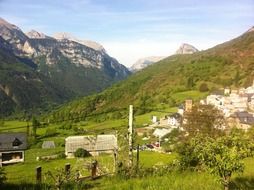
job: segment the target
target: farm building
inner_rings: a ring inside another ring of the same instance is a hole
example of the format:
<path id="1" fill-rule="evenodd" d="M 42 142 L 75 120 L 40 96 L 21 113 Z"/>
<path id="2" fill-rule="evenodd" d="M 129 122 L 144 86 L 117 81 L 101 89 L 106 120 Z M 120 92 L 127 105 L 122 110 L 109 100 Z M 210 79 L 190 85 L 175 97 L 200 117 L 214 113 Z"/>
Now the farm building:
<path id="1" fill-rule="evenodd" d="M 71 157 L 72 157 L 74 153 L 78 148 L 82 148 L 88 151 L 93 155 L 94 155 L 98 154 L 102 152 L 111 152 L 117 149 L 117 138 L 114 136 L 116 135 L 98 135 L 97 137 L 93 136 L 75 136 L 67 137 L 65 140 L 65 152 L 66 156 Z"/>
<path id="2" fill-rule="evenodd" d="M 3 133 L 1 134 L 0 135 L 0 165 L 11 164 L 13 163 L 24 162 L 25 156 L 24 152 L 27 148 L 27 137 L 26 133 Z"/>
<path id="3" fill-rule="evenodd" d="M 42 145 L 42 149 L 46 149 L 55 148 L 55 144 L 54 141 L 44 141 Z"/>

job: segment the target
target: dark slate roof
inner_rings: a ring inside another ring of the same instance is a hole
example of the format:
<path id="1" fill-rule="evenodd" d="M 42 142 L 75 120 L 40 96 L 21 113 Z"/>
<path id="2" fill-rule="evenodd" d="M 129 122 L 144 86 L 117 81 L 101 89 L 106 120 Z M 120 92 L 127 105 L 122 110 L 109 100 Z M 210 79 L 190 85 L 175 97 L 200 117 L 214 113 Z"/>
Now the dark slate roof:
<path id="1" fill-rule="evenodd" d="M 241 123 L 250 125 L 254 125 L 254 119 L 253 115 L 247 112 L 235 112 L 234 118 L 235 117 L 239 118 L 240 122 Z"/>
<path id="2" fill-rule="evenodd" d="M 178 106 L 178 109 L 184 109 L 184 105 L 182 104 Z"/>
<path id="3" fill-rule="evenodd" d="M 23 150 L 27 149 L 27 134 L 25 133 L 1 133 L 0 136 L 0 151 L 8 151 L 19 150 Z"/>
<path id="4" fill-rule="evenodd" d="M 176 119 L 181 119 L 182 115 L 181 117 L 181 114 L 177 113 L 174 113 L 169 116 L 170 117 L 174 117 Z"/>

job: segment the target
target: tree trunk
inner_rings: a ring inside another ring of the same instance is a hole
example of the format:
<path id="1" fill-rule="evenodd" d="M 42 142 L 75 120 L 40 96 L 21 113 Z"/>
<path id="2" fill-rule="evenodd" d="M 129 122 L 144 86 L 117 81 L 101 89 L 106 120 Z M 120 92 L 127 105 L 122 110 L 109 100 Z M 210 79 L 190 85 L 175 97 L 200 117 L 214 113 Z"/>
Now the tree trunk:
<path id="1" fill-rule="evenodd" d="M 229 188 L 230 176 L 225 176 L 224 179 L 224 190 L 229 190 Z"/>

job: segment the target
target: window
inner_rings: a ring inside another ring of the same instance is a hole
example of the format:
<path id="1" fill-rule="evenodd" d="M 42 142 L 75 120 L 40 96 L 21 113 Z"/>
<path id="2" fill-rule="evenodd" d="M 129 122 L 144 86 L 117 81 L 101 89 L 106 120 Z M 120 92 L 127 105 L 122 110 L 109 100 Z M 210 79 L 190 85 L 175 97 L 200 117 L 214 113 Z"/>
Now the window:
<path id="1" fill-rule="evenodd" d="M 23 143 L 17 138 L 15 138 L 12 144 L 13 147 L 17 147 L 21 145 Z"/>

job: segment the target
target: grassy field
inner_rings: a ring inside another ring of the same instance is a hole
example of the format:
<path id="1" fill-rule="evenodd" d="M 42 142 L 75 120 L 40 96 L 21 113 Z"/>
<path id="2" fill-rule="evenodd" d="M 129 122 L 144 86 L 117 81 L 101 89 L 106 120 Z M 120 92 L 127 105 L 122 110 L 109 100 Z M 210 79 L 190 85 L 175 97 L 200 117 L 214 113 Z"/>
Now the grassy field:
<path id="1" fill-rule="evenodd" d="M 185 98 L 189 98 L 195 101 L 198 100 L 205 98 L 209 93 L 208 92 L 206 93 L 202 93 L 198 91 L 194 90 L 190 91 L 179 92 L 172 95 L 172 96 L 176 101 L 177 102 L 183 102 L 187 99 Z"/>
<path id="2" fill-rule="evenodd" d="M 94 158 L 98 160 L 100 168 L 110 173 L 113 172 L 114 161 L 112 155 L 102 155 L 95 158 L 92 157 L 84 159 L 67 159 L 61 158 L 53 160 L 43 161 L 36 161 L 37 157 L 53 155 L 64 153 L 64 140 L 66 136 L 75 135 L 74 130 L 61 129 L 61 124 L 52 124 L 43 128 L 38 128 L 37 132 L 38 136 L 38 142 L 25 152 L 25 163 L 21 163 L 4 167 L 7 175 L 7 183 L 12 185 L 14 187 L 9 189 L 15 189 L 21 184 L 35 184 L 35 169 L 38 165 L 42 167 L 43 177 L 48 170 L 56 174 L 56 169 L 63 168 L 66 163 L 70 163 L 73 171 L 79 170 L 83 176 L 88 176 L 90 173 L 86 166 L 90 164 Z M 166 172 L 162 175 L 149 176 L 142 178 L 124 179 L 117 177 L 106 177 L 93 181 L 85 181 L 85 189 L 104 189 L 106 190 L 117 189 L 150 190 L 187 190 L 192 189 L 199 190 L 213 190 L 222 189 L 222 186 L 218 180 L 218 178 L 207 173 L 201 173 L 188 171 L 180 172 L 173 171 L 175 172 Z M 238 190 L 250 190 L 254 189 L 254 158 L 249 158 L 244 160 L 246 166 L 243 174 L 236 174 L 232 177 L 234 182 L 231 185 L 231 189 Z M 146 151 L 140 151 L 140 167 L 144 169 L 158 166 L 167 165 L 177 158 L 177 154 L 168 154 Z M 105 131 L 112 132 L 127 123 L 127 121 L 123 119 L 121 120 L 105 121 L 100 123 L 92 122 L 80 122 L 73 125 L 87 130 L 86 134 L 98 134 Z M 26 133 L 26 127 L 27 123 L 22 121 L 5 121 L 4 127 L 1 127 L 0 132 L 22 131 Z M 135 122 L 138 123 L 150 122 L 151 115 L 164 114 L 160 112 L 155 112 L 138 116 L 137 115 Z M 56 147 L 55 149 L 42 149 L 41 145 L 44 140 L 54 140 Z M 48 128 L 54 129 L 55 127 L 57 133 L 51 137 L 44 137 L 45 133 Z"/>
<path id="3" fill-rule="evenodd" d="M 173 173 L 169 173 L 162 176 L 153 176 L 149 177 L 126 180 L 116 178 L 112 179 L 106 179 L 97 187 L 92 188 L 95 190 L 103 189 L 104 190 L 120 190 L 118 189 L 125 190 L 192 190 L 190 189 L 197 190 L 221 190 L 222 188 L 221 184 L 212 176 L 208 174 L 204 173 L 184 172 L 179 173 L 174 171 Z"/>
<path id="4" fill-rule="evenodd" d="M 119 189 L 128 190 L 126 189 L 141 190 L 154 189 L 165 190 L 169 189 L 176 190 L 186 190 L 193 189 L 197 190 L 201 189 L 208 190 L 218 190 L 223 188 L 217 177 L 206 173 L 189 171 L 177 172 L 166 171 L 163 174 L 141 178 L 128 179 L 128 180 L 117 177 L 106 177 L 93 181 L 85 181 L 85 184 L 89 184 L 89 189 L 103 189 L 108 190 Z M 49 171 L 55 172 L 57 168 L 64 168 L 65 163 L 70 163 L 71 165 L 72 171 L 80 170 L 83 176 L 88 176 L 90 173 L 84 165 L 91 163 L 92 159 L 97 159 L 101 168 L 107 168 L 109 172 L 113 172 L 113 159 L 112 155 L 102 155 L 95 158 L 77 159 L 61 159 L 46 161 L 36 161 L 36 157 L 39 156 L 51 155 L 63 151 L 62 146 L 55 149 L 44 150 L 39 148 L 34 148 L 26 151 L 26 162 L 24 163 L 12 165 L 4 167 L 8 178 L 7 182 L 13 184 L 27 183 L 31 184 L 35 184 L 35 168 L 42 165 L 43 173 L 44 174 Z M 245 160 L 245 168 L 244 172 L 233 176 L 233 182 L 231 185 L 231 189 L 235 189 L 250 190 L 254 188 L 254 158 L 249 158 Z M 140 168 L 150 168 L 154 166 L 160 166 L 169 164 L 176 158 L 176 154 L 166 154 L 147 151 L 140 152 Z"/>
<path id="5" fill-rule="evenodd" d="M 34 149 L 27 150 L 25 156 L 25 163 L 22 163 L 6 166 L 4 168 L 7 175 L 7 182 L 17 184 L 26 182 L 31 184 L 35 183 L 35 171 L 36 167 L 41 166 L 42 168 L 43 175 L 45 178 L 45 172 L 50 171 L 56 173 L 58 169 L 63 169 L 66 163 L 71 164 L 71 168 L 73 172 L 79 170 L 82 176 L 89 176 L 90 173 L 86 166 L 88 166 L 95 158 L 99 162 L 100 166 L 106 171 L 113 172 L 113 155 L 103 155 L 95 157 L 90 157 L 82 159 L 83 158 L 63 159 L 65 158 L 51 160 L 37 161 L 35 157 L 41 156 L 45 156 L 54 155 L 60 152 L 63 152 L 63 148 L 50 149 L 32 148 Z"/>

